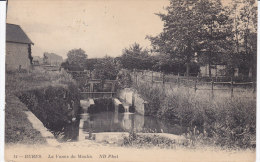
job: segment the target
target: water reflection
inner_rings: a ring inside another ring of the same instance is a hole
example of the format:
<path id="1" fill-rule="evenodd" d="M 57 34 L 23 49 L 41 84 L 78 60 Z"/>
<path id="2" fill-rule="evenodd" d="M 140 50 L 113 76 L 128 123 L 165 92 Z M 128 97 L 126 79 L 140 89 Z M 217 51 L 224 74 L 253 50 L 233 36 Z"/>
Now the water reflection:
<path id="1" fill-rule="evenodd" d="M 131 131 L 147 133 L 153 132 L 160 133 L 168 133 L 180 135 L 186 130 L 178 125 L 173 125 L 166 121 L 160 120 L 150 116 L 145 116 L 137 114 L 131 113 L 124 113 L 112 112 L 106 111 L 108 112 L 102 112 L 94 114 L 81 114 L 81 119 L 68 125 L 65 129 L 65 140 L 85 140 L 91 133 L 106 132 L 126 132 Z"/>

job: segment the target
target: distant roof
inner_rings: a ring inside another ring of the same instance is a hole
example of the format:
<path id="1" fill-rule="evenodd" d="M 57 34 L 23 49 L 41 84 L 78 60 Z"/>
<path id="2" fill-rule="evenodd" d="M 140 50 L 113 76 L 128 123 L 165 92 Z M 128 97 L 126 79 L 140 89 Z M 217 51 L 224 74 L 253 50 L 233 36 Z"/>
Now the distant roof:
<path id="1" fill-rule="evenodd" d="M 19 25 L 12 24 L 8 24 L 7 22 L 6 27 L 6 42 L 25 43 L 23 44 L 33 44 L 33 43 L 25 33 Z"/>

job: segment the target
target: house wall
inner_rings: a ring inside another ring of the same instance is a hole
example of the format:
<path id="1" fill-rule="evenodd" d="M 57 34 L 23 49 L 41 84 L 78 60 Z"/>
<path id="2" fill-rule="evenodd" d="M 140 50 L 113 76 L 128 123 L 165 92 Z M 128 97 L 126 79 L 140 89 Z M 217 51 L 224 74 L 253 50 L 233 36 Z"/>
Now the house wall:
<path id="1" fill-rule="evenodd" d="M 30 61 L 28 57 L 28 44 L 14 43 L 6 42 L 6 69 L 8 70 L 12 70 L 19 69 L 19 65 L 21 65 L 21 68 L 24 69 L 28 69 L 30 64 Z"/>
<path id="2" fill-rule="evenodd" d="M 211 74 L 213 77 L 217 76 L 221 76 L 226 75 L 225 71 L 226 67 L 226 65 L 212 65 L 215 66 L 211 68 Z M 200 69 L 201 76 L 209 76 L 209 66 L 207 65 L 203 66 L 201 66 Z"/>

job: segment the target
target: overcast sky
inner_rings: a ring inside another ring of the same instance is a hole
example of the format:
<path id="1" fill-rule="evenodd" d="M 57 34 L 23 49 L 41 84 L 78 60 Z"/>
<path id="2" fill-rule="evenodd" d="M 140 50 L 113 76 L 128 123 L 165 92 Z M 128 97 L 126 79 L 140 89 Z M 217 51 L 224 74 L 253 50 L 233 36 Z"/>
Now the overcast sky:
<path id="1" fill-rule="evenodd" d="M 163 22 L 153 13 L 163 12 L 163 8 L 169 4 L 169 0 L 72 0 L 9 0 L 8 4 L 7 23 L 19 24 L 35 44 L 32 49 L 33 56 L 42 56 L 44 52 L 53 52 L 65 58 L 68 51 L 74 48 L 81 48 L 86 51 L 89 58 L 100 57 L 107 55 L 112 56 L 120 56 L 123 48 L 128 47 L 135 42 L 139 43 L 145 47 L 150 47 L 150 41 L 144 38 L 147 35 L 157 35 L 163 30 Z"/>

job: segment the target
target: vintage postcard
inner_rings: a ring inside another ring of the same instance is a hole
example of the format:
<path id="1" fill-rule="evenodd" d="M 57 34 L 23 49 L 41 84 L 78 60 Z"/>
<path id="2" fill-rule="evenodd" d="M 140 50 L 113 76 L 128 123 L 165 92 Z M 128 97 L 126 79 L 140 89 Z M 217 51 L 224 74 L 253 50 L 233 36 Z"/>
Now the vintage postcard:
<path id="1" fill-rule="evenodd" d="M 134 162 L 144 162 L 148 161 L 161 162 L 219 161 L 250 162 L 256 161 L 256 146 L 257 40 L 257 0 L 252 0 L 8 0 L 6 4 L 5 75 L 5 145 L 4 156 L 6 162 L 65 162 L 69 161 Z"/>

